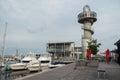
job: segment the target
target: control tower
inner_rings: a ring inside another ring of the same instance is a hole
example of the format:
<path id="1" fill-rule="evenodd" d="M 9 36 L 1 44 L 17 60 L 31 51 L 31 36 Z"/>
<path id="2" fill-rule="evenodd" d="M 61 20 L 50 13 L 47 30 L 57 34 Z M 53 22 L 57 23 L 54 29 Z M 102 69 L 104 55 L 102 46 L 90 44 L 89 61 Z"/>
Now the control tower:
<path id="1" fill-rule="evenodd" d="M 87 5 L 86 4 L 83 8 L 83 12 L 81 12 L 78 16 L 78 22 L 81 24 L 83 24 L 82 28 L 84 31 L 84 33 L 82 37 L 82 45 L 83 55 L 85 59 L 86 57 L 86 52 L 88 48 L 88 41 L 89 43 L 92 39 L 92 35 L 94 34 L 94 32 L 91 27 L 93 24 L 93 23 L 97 21 L 97 17 L 96 19 L 97 15 L 94 11 L 91 11 L 89 6 Z"/>

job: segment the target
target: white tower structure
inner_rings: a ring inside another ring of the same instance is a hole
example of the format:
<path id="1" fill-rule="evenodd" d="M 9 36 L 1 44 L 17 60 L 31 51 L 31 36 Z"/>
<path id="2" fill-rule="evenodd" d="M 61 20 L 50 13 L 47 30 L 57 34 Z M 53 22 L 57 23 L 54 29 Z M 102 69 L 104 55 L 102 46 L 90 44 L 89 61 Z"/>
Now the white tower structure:
<path id="1" fill-rule="evenodd" d="M 97 15 L 94 11 L 91 11 L 89 6 L 87 5 L 86 4 L 83 8 L 83 12 L 78 15 L 78 21 L 80 24 L 84 24 L 83 25 L 82 29 L 84 30 L 84 35 L 82 37 L 82 45 L 83 55 L 85 59 L 86 57 L 86 53 L 88 46 L 88 41 L 89 43 L 92 39 L 92 35 L 94 34 L 94 32 L 91 27 L 93 24 L 93 23 L 97 21 L 97 17 L 96 19 Z"/>

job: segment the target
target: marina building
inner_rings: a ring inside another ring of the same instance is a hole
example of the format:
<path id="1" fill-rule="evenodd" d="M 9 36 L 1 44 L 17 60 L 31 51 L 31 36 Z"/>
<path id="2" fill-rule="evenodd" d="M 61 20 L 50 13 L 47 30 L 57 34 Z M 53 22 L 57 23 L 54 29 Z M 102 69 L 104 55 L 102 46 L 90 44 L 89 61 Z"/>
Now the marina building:
<path id="1" fill-rule="evenodd" d="M 54 58 L 58 58 L 63 57 L 61 58 L 65 57 L 69 57 L 74 58 L 74 49 L 75 43 L 73 42 L 54 42 L 52 43 L 47 43 L 47 52 L 51 54 L 53 57 Z"/>
<path id="2" fill-rule="evenodd" d="M 117 46 L 117 50 L 116 48 L 115 52 L 118 56 L 117 57 L 117 61 L 120 65 L 120 40 L 119 40 L 113 44 Z"/>
<path id="3" fill-rule="evenodd" d="M 80 46 L 75 45 L 75 43 L 73 42 L 55 42 L 57 43 L 54 42 L 52 43 L 47 43 L 47 52 L 51 54 L 53 58 L 67 58 L 65 59 L 69 58 L 73 58 L 78 60 L 79 59 L 82 57 L 82 47 Z"/>

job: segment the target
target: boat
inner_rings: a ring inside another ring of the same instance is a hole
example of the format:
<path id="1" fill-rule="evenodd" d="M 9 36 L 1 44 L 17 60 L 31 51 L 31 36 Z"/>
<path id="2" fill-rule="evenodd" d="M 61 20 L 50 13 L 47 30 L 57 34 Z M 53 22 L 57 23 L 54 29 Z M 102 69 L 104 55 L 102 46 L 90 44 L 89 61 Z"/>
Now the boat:
<path id="1" fill-rule="evenodd" d="M 11 69 L 14 70 L 20 70 L 27 69 L 27 65 L 28 65 L 30 61 L 37 60 L 34 54 L 31 54 L 31 51 L 30 54 L 28 54 L 22 59 L 20 63 L 12 64 L 10 66 Z"/>
<path id="2" fill-rule="evenodd" d="M 33 54 L 31 53 L 33 52 L 29 52 L 29 54 L 27 54 L 22 60 L 21 59 L 22 63 L 29 63 L 30 61 L 37 60 L 35 55 Z"/>
<path id="3" fill-rule="evenodd" d="M 51 68 L 55 68 L 64 66 L 66 65 L 62 62 L 56 62 L 49 64 L 48 67 Z"/>
<path id="4" fill-rule="evenodd" d="M 27 69 L 26 66 L 26 64 L 24 63 L 17 63 L 15 64 L 11 64 L 10 67 L 12 70 L 22 70 Z"/>
<path id="5" fill-rule="evenodd" d="M 42 67 L 50 65 L 52 60 L 51 56 L 47 54 L 42 54 L 44 55 L 40 55 L 40 57 L 38 59 L 39 63 L 40 61 L 41 67 Z"/>
<path id="6" fill-rule="evenodd" d="M 14 54 L 13 52 L 12 59 L 13 60 L 20 61 L 21 60 L 21 56 L 17 48 Z M 10 60 L 11 60 L 11 59 L 10 58 Z"/>
<path id="7" fill-rule="evenodd" d="M 27 66 L 27 67 L 30 72 L 33 71 L 41 71 L 41 67 L 39 61 L 37 60 L 32 60 L 34 61 L 30 61 L 30 62 Z"/>

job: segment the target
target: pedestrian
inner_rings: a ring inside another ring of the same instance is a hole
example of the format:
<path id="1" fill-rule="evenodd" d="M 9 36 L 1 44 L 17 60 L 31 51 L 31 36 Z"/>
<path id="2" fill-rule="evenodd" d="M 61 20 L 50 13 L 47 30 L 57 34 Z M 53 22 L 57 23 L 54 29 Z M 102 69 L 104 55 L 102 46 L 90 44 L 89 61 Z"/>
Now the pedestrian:
<path id="1" fill-rule="evenodd" d="M 75 65 L 74 69 L 77 69 L 77 66 L 81 65 L 80 64 L 78 60 L 75 60 Z"/>
<path id="2" fill-rule="evenodd" d="M 110 57 L 111 56 L 107 55 L 106 55 L 105 59 L 106 57 L 106 62 L 109 63 L 110 61 Z"/>

